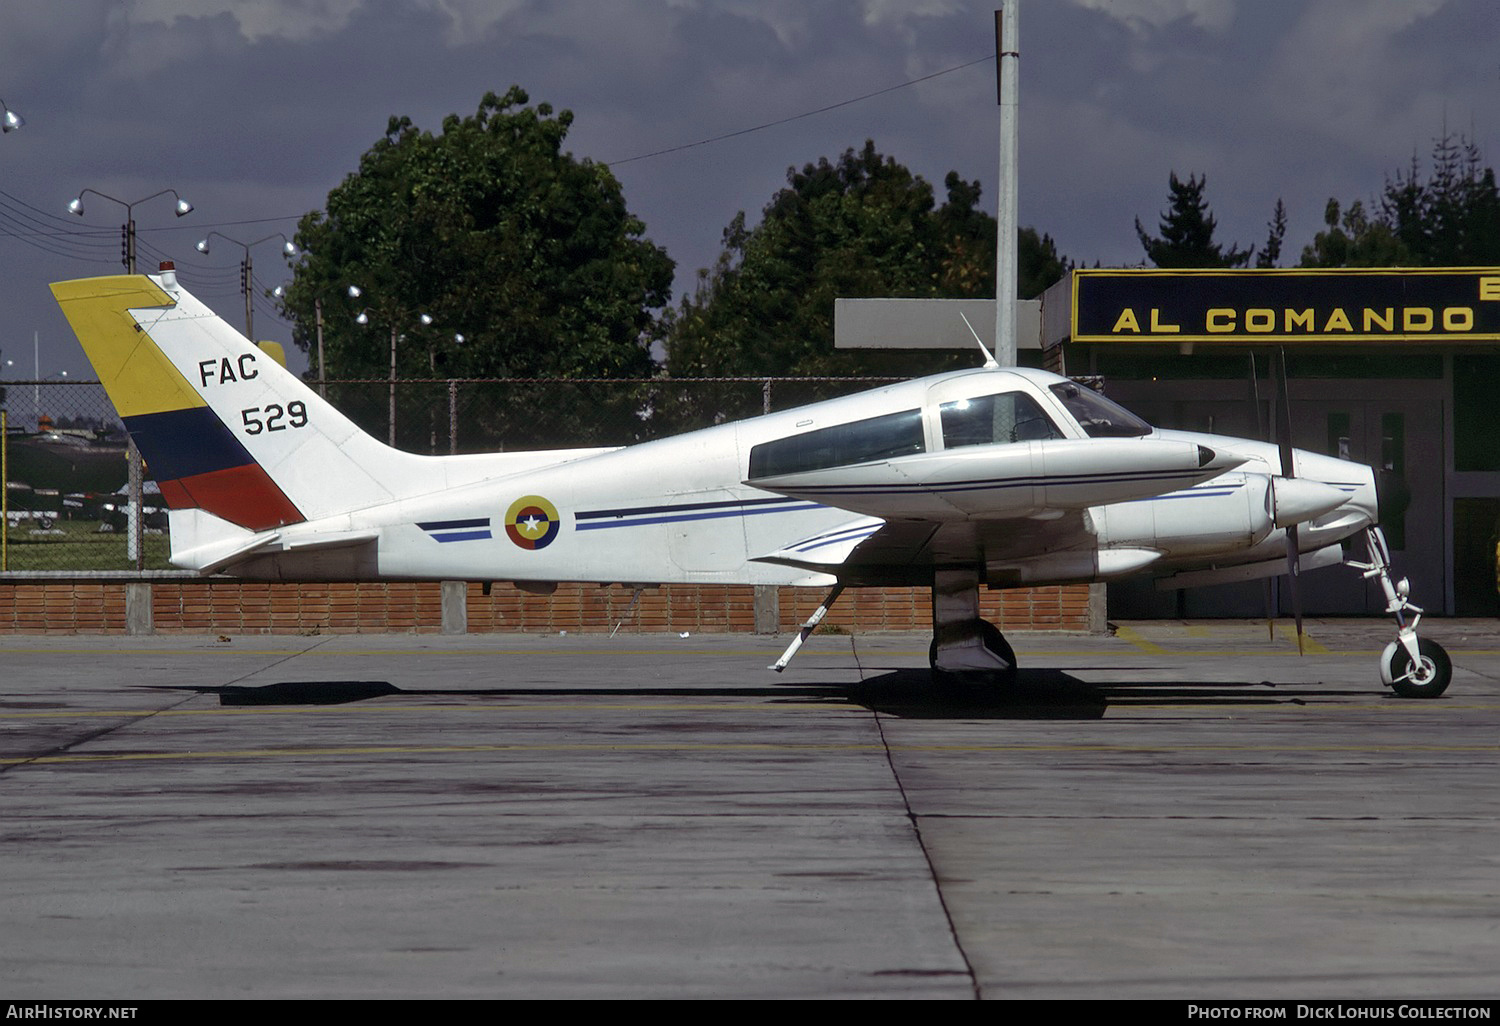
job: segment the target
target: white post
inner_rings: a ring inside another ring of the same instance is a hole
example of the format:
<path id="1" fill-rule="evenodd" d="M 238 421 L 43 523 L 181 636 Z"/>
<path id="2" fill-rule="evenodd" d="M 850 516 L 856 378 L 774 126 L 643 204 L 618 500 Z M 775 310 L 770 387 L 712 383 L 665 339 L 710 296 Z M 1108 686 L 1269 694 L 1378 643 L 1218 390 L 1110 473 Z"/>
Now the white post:
<path id="1" fill-rule="evenodd" d="M 1000 119 L 996 297 L 996 341 L 995 358 L 1001 367 L 1015 366 L 1017 361 L 1016 325 L 1018 203 L 1017 173 L 1018 163 L 1018 16 L 1019 0 L 1005 0 L 1004 6 L 995 12 Z"/>

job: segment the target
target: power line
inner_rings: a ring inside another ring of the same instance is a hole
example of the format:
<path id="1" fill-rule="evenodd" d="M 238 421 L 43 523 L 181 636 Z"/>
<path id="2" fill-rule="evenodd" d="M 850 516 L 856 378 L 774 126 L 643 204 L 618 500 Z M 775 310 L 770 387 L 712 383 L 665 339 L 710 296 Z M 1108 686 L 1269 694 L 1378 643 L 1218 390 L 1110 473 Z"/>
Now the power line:
<path id="1" fill-rule="evenodd" d="M 5 191 L 0 189 L 0 197 L 41 216 L 36 218 L 16 210 L 17 215 L 34 222 L 40 227 L 44 224 L 41 217 L 57 223 L 56 234 L 82 235 L 103 233 L 107 234 L 114 230 L 95 227 L 78 227 L 79 222 L 71 218 L 49 212 Z M 142 225 L 137 228 L 137 235 L 145 232 L 202 230 L 256 224 L 292 221 L 299 221 L 305 214 L 295 214 L 189 225 L 172 225 L 160 226 Z"/>
<path id="2" fill-rule="evenodd" d="M 996 54 L 992 51 L 982 57 L 914 79 L 802 113 L 697 141 L 650 152 L 615 161 L 604 162 L 610 166 L 617 166 L 649 158 L 681 151 L 749 134 L 817 115 L 915 85 L 995 59 Z"/>

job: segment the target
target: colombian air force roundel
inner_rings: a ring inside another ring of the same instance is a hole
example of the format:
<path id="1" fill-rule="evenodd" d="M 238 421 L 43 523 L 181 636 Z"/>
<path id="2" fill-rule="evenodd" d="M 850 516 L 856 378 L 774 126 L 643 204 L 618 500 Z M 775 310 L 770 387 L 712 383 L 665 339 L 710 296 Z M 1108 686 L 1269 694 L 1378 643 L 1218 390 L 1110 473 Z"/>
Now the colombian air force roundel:
<path id="1" fill-rule="evenodd" d="M 556 539 L 560 526 L 560 518 L 555 506 L 544 498 L 534 495 L 520 497 L 509 507 L 505 519 L 505 529 L 508 536 L 516 545 L 524 549 L 533 550 L 544 548 Z"/>

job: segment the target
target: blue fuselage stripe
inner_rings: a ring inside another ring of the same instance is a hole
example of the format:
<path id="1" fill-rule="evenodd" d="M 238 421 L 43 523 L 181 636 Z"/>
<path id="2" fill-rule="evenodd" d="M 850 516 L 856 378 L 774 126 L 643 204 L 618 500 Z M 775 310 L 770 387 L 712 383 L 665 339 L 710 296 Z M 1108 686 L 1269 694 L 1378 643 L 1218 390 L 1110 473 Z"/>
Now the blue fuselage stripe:
<path id="1" fill-rule="evenodd" d="M 631 508 L 622 508 L 577 512 L 574 517 L 578 520 L 589 520 L 675 513 L 708 512 L 728 510 L 730 515 L 750 507 L 782 506 L 799 501 L 783 497 L 772 498 L 673 504 Z"/>
<path id="2" fill-rule="evenodd" d="M 651 513 L 651 509 L 636 511 L 612 511 L 612 515 L 622 518 L 611 521 L 582 522 L 584 517 L 598 514 L 576 514 L 579 521 L 575 527 L 580 531 L 657 524 L 750 516 L 791 511 L 822 508 L 821 504 L 807 501 L 783 500 L 773 500 L 781 504 L 771 508 L 744 508 L 748 504 L 738 504 L 733 509 L 705 509 L 699 512 L 685 513 L 665 513 L 661 515 L 641 515 Z M 684 506 L 677 509 L 690 509 L 696 507 Z M 669 509 L 672 507 L 659 507 L 656 509 Z"/>

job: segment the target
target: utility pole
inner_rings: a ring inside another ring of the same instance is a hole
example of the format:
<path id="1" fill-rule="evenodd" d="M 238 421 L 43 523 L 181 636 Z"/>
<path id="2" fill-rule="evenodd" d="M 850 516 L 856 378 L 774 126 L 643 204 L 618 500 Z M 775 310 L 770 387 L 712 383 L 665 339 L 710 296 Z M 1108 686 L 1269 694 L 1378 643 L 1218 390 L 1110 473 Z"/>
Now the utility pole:
<path id="1" fill-rule="evenodd" d="M 398 332 L 394 320 L 390 328 L 389 367 L 389 378 L 388 443 L 392 449 L 396 447 L 396 375 Z"/>
<path id="2" fill-rule="evenodd" d="M 277 232 L 250 243 L 245 243 L 227 236 L 217 231 L 210 231 L 206 237 L 195 244 L 195 248 L 205 255 L 211 252 L 211 238 L 216 236 L 242 249 L 243 257 L 240 269 L 240 283 L 245 305 L 245 338 L 254 344 L 252 299 L 253 279 L 253 262 L 250 251 L 252 247 L 279 237 L 283 242 L 282 252 L 288 258 L 296 257 L 299 251 L 284 233 Z"/>
<path id="3" fill-rule="evenodd" d="M 1003 367 L 1014 367 L 1017 362 L 1016 322 L 1018 275 L 1017 270 L 1018 248 L 1018 76 L 1019 70 L 1018 19 L 1019 0 L 1005 0 L 1003 8 L 995 11 L 997 59 L 997 97 L 1000 109 L 999 174 L 997 246 L 995 360 Z"/>

